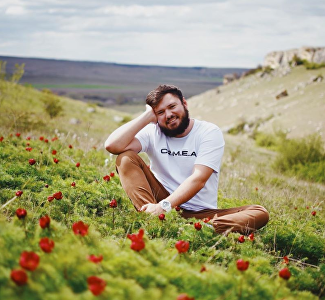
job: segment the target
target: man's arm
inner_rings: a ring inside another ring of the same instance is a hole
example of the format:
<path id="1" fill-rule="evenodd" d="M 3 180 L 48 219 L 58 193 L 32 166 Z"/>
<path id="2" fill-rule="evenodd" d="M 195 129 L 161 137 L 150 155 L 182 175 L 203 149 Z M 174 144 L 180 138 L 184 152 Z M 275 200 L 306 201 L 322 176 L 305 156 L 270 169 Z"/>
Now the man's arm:
<path id="1" fill-rule="evenodd" d="M 141 145 L 139 141 L 134 137 L 138 132 L 147 125 L 152 122 L 157 122 L 157 118 L 154 112 L 150 106 L 146 104 L 146 111 L 136 118 L 129 122 L 123 125 L 117 129 L 112 133 L 110 135 L 106 141 L 105 146 L 106 150 L 113 154 L 119 154 L 127 150 L 132 150 L 138 153 L 141 149 Z"/>
<path id="2" fill-rule="evenodd" d="M 189 177 L 170 195 L 165 199 L 170 202 L 172 207 L 178 206 L 188 201 L 198 193 L 204 186 L 207 180 L 209 179 L 213 172 L 213 169 L 203 165 L 194 165 L 193 173 Z M 147 204 L 142 207 L 141 210 L 151 214 L 158 215 L 165 212 L 161 207 L 159 203 L 157 204 Z"/>

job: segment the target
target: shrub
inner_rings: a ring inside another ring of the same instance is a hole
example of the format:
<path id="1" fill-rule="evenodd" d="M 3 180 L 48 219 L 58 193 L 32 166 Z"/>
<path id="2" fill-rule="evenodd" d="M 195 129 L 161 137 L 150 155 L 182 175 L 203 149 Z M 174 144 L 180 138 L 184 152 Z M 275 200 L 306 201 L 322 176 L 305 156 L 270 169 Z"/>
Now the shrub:
<path id="1" fill-rule="evenodd" d="M 45 109 L 46 113 L 51 117 L 49 118 L 54 118 L 58 116 L 63 110 L 63 108 L 60 102 L 60 99 L 53 94 L 50 90 L 45 89 L 41 92 L 43 92 L 43 96 L 42 96 L 41 100 L 44 104 Z"/>

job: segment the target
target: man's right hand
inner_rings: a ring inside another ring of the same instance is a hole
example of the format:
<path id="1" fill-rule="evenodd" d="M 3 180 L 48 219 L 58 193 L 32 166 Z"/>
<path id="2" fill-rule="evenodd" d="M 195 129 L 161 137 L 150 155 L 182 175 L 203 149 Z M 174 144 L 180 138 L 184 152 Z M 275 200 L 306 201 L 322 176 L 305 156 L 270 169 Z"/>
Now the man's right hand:
<path id="1" fill-rule="evenodd" d="M 159 121 L 157 121 L 157 117 L 154 111 L 150 105 L 146 104 L 146 111 L 149 115 L 150 113 L 150 118 L 153 120 L 150 122 L 155 124 Z"/>

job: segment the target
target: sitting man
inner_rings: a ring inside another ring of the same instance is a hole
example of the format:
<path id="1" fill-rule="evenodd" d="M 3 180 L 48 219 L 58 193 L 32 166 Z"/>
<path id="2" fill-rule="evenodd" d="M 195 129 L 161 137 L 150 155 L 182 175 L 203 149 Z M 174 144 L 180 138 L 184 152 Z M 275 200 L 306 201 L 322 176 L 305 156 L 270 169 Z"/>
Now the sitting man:
<path id="1" fill-rule="evenodd" d="M 217 209 L 218 184 L 221 162 L 225 144 L 221 130 L 214 124 L 190 118 L 189 115 L 187 102 L 178 88 L 171 85 L 161 85 L 149 93 L 146 99 L 146 111 L 136 118 L 118 128 L 110 135 L 105 143 L 105 147 L 111 154 L 118 154 L 116 161 L 116 167 L 119 174 L 122 186 L 137 210 L 156 215 L 167 212 L 179 205 L 182 210 L 181 214 L 185 218 L 194 217 L 198 219 L 209 218 L 216 232 L 220 233 L 233 231 L 247 234 L 261 228 L 268 222 L 269 214 L 264 207 L 257 205 L 249 205 L 226 209 Z M 146 152 L 150 160 L 150 169 L 139 156 L 138 152 Z"/>

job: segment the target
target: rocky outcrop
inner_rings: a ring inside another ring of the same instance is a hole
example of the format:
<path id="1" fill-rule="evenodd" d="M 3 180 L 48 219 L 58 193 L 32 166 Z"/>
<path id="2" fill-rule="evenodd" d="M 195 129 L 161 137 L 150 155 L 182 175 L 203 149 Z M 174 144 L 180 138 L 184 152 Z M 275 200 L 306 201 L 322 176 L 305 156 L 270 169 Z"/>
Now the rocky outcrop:
<path id="1" fill-rule="evenodd" d="M 295 56 L 300 59 L 320 64 L 321 63 L 325 63 L 325 47 L 302 47 L 298 49 L 293 49 L 285 51 L 274 51 L 266 55 L 263 65 L 268 66 L 274 69 L 279 67 L 283 67 L 288 66 Z"/>

